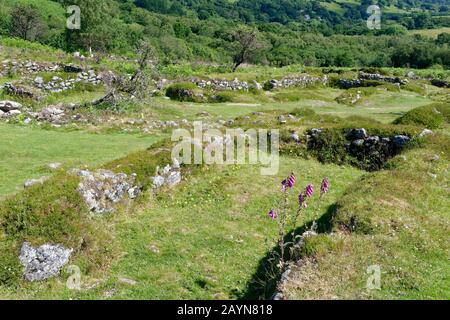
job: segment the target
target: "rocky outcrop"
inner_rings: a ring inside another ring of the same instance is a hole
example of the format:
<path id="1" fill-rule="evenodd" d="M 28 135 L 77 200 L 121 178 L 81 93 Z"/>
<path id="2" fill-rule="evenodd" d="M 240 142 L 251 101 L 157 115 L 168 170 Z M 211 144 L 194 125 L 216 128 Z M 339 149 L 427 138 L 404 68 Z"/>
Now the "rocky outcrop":
<path id="1" fill-rule="evenodd" d="M 71 65 L 65 65 L 61 68 L 63 68 L 64 72 L 69 73 L 80 73 L 84 71 L 82 67 Z"/>
<path id="2" fill-rule="evenodd" d="M 76 169 L 71 172 L 83 178 L 79 184 L 78 189 L 79 194 L 83 197 L 88 208 L 93 212 L 103 214 L 113 212 L 116 205 L 127 197 L 130 199 L 136 198 L 140 191 L 139 187 L 135 186 L 136 174 L 129 176 L 123 173 L 119 173 L 117 174 L 108 170 L 98 170 L 94 172 L 87 170 L 76 170 Z"/>
<path id="3" fill-rule="evenodd" d="M 53 277 L 58 276 L 62 267 L 67 264 L 74 249 L 68 249 L 60 245 L 45 244 L 37 248 L 31 246 L 28 242 L 24 242 L 21 248 L 19 259 L 24 268 L 23 274 L 25 279 L 28 281 L 41 281 Z"/>

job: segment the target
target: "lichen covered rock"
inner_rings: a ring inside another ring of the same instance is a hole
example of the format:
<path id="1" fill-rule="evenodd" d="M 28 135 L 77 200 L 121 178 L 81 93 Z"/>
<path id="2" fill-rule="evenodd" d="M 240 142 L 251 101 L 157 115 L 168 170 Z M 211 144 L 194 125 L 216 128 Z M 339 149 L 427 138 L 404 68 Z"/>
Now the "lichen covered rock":
<path id="1" fill-rule="evenodd" d="M 25 279 L 28 281 L 41 281 L 53 277 L 58 276 L 62 267 L 68 262 L 73 250 L 74 249 L 68 249 L 60 245 L 45 244 L 37 248 L 31 246 L 28 242 L 24 242 L 21 248 L 19 259 L 24 268 L 23 274 Z"/>

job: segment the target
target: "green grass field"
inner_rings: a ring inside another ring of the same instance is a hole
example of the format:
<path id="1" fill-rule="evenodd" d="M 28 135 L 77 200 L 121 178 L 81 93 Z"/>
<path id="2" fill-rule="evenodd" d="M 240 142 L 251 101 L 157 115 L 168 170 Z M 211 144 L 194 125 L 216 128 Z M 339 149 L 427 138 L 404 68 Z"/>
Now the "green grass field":
<path id="1" fill-rule="evenodd" d="M 154 197 L 149 193 L 140 204 L 113 218 L 117 227 L 116 238 L 120 248 L 119 258 L 108 274 L 96 273 L 82 276 L 83 290 L 79 292 L 67 290 L 64 281 L 53 280 L 47 283 L 27 285 L 14 292 L 3 292 L 5 297 L 46 298 L 103 299 L 110 291 L 113 299 L 234 299 L 250 294 L 253 284 L 249 284 L 256 273 L 261 259 L 274 244 L 272 240 L 276 233 L 275 222 L 267 217 L 268 208 L 276 204 L 279 194 L 279 183 L 289 172 L 294 171 L 298 174 L 301 186 L 311 182 L 318 184 L 323 176 L 328 176 L 333 184 L 333 189 L 320 208 L 321 214 L 325 213 L 330 205 L 342 196 L 347 187 L 359 178 L 363 172 L 354 168 L 331 165 L 322 165 L 315 161 L 282 158 L 279 175 L 271 177 L 261 176 L 256 166 L 213 167 L 191 177 L 175 190 Z M 133 280 L 137 283 L 130 285 L 119 280 L 123 278 Z M 309 221 L 312 216 L 304 216 L 302 220 Z"/>
<path id="2" fill-rule="evenodd" d="M 0 133 L 2 140 L 0 147 L 0 174 L 1 178 L 0 187 L 0 196 L 4 196 L 21 190 L 25 180 L 52 174 L 46 166 L 50 163 L 60 162 L 66 168 L 88 165 L 96 166 L 114 159 L 122 157 L 134 151 L 148 147 L 159 138 L 154 136 L 141 136 L 126 134 L 93 134 L 77 131 L 70 132 L 62 130 L 45 130 L 35 127 L 17 126 L 4 124 L 0 124 Z"/>
<path id="3" fill-rule="evenodd" d="M 439 34 L 444 33 L 450 33 L 450 27 L 444 27 L 442 28 L 432 29 L 414 30 L 409 31 L 410 34 L 418 34 L 430 37 L 434 39 L 436 39 Z"/>

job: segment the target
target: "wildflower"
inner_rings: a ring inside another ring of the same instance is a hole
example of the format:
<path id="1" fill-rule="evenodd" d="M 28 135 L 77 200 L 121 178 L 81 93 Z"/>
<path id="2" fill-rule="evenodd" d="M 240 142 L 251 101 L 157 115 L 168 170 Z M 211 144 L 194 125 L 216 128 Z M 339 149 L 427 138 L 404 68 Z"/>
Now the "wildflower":
<path id="1" fill-rule="evenodd" d="M 307 197 L 312 197 L 312 196 L 314 192 L 314 186 L 311 184 L 309 184 L 306 188 L 305 193 Z"/>
<path id="2" fill-rule="evenodd" d="M 305 202 L 306 200 L 305 195 L 304 193 L 300 193 L 298 198 L 299 206 L 302 207 L 307 208 L 307 203 Z"/>
<path id="3" fill-rule="evenodd" d="M 293 188 L 295 184 L 295 177 L 294 173 L 291 173 L 289 177 L 282 181 L 282 190 L 285 191 L 289 188 Z"/>
<path id="4" fill-rule="evenodd" d="M 320 189 L 321 194 L 324 194 L 328 192 L 329 190 L 330 184 L 328 178 L 324 178 L 321 185 L 321 191 Z"/>
<path id="5" fill-rule="evenodd" d="M 273 219 L 273 220 L 277 219 L 278 215 L 277 212 L 276 212 L 273 210 L 272 209 L 269 213 L 269 217 Z"/>

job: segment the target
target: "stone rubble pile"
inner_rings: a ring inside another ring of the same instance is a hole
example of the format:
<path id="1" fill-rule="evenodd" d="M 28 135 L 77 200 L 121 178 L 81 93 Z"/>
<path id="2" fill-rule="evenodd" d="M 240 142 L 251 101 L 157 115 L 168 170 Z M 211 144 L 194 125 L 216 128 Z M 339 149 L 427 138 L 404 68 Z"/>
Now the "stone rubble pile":
<path id="1" fill-rule="evenodd" d="M 363 87 L 367 85 L 367 81 L 377 81 L 390 83 L 398 85 L 404 85 L 408 83 L 408 79 L 402 79 L 398 77 L 392 77 L 386 76 L 379 74 L 375 74 L 360 72 L 357 79 L 338 79 L 338 86 L 342 89 L 347 89 L 359 87 Z"/>
<path id="2" fill-rule="evenodd" d="M 41 281 L 53 277 L 58 276 L 63 266 L 67 264 L 74 249 L 68 249 L 60 245 L 45 244 L 36 248 L 32 246 L 27 242 L 24 242 L 21 248 L 19 258 L 20 263 L 23 265 L 24 269 L 23 273 L 24 277 L 27 281 Z"/>
<path id="3" fill-rule="evenodd" d="M 76 83 L 81 82 L 86 83 L 90 83 L 94 85 L 98 85 L 102 83 L 102 76 L 96 74 L 94 70 L 90 70 L 87 72 L 79 72 L 76 78 L 70 78 L 65 80 L 58 76 L 54 76 L 50 81 L 46 83 L 42 77 L 35 77 L 34 82 L 35 87 L 39 88 L 39 89 L 48 91 L 56 93 L 61 92 L 67 90 L 73 89 Z"/>
<path id="4" fill-rule="evenodd" d="M 173 159 L 172 165 L 167 165 L 162 169 L 159 167 L 156 168 L 156 175 L 153 177 L 151 179 L 153 183 L 152 187 L 155 190 L 162 188 L 164 186 L 173 187 L 181 182 L 182 178 L 179 161 L 177 159 Z"/>
<path id="5" fill-rule="evenodd" d="M 30 74 L 32 73 L 45 72 L 55 72 L 59 70 L 60 66 L 55 63 L 41 63 L 29 61 L 4 60 L 2 63 L 2 69 L 0 72 L 1 75 L 5 76 L 9 72 L 17 73 L 18 72 Z"/>
<path id="6" fill-rule="evenodd" d="M 79 183 L 78 190 L 79 194 L 81 195 L 89 209 L 93 212 L 102 214 L 106 213 L 110 213 L 114 211 L 116 205 L 127 197 L 130 199 L 135 199 L 141 191 L 141 188 L 135 185 L 136 179 L 136 173 L 129 176 L 124 173 L 119 173 L 117 174 L 111 171 L 100 169 L 94 172 L 87 170 L 83 170 L 73 169 L 72 174 L 82 177 L 82 181 Z"/>
<path id="7" fill-rule="evenodd" d="M 234 91 L 241 90 L 248 91 L 251 87 L 248 82 L 238 80 L 236 77 L 233 81 L 224 80 L 224 79 L 220 80 L 216 79 L 209 80 L 195 79 L 191 81 L 196 84 L 199 88 L 205 89 L 206 88 L 210 88 L 214 90 L 221 91 L 230 90 Z"/>
<path id="8" fill-rule="evenodd" d="M 340 96 L 335 99 L 337 102 L 342 104 L 353 105 L 357 103 L 361 100 L 363 96 L 361 91 L 358 90 L 356 93 L 348 92 L 346 92 Z"/>
<path id="9" fill-rule="evenodd" d="M 24 98 L 28 98 L 32 99 L 36 97 L 35 93 L 32 89 L 22 85 L 18 86 L 11 83 L 5 83 L 4 85 L 0 86 L 0 89 L 4 90 L 7 94 L 12 95 L 18 96 Z"/>
<path id="10" fill-rule="evenodd" d="M 390 77 L 375 73 L 375 74 L 360 72 L 359 75 L 359 79 L 368 80 L 379 81 L 388 82 L 390 83 L 404 85 L 408 83 L 408 79 L 402 79 L 398 77 Z"/>
<path id="11" fill-rule="evenodd" d="M 65 118 L 65 113 L 64 109 L 61 105 L 58 105 L 54 106 L 49 106 L 43 109 L 35 115 L 35 117 L 37 121 L 46 122 L 59 125 L 65 124 L 69 121 Z"/>
<path id="12" fill-rule="evenodd" d="M 346 136 L 347 143 L 345 143 L 345 148 L 348 154 L 363 162 L 364 166 L 368 165 L 367 169 L 372 170 L 380 169 L 385 162 L 394 156 L 400 153 L 401 151 L 411 139 L 409 136 L 403 135 L 397 135 L 388 137 L 375 135 L 368 135 L 366 129 L 362 128 L 357 128 L 349 131 Z M 317 146 L 321 145 L 319 138 L 323 131 L 322 129 L 315 128 L 308 131 L 306 136 L 308 143 L 308 149 L 313 149 Z M 365 162 L 370 161 L 370 163 Z"/>
<path id="13" fill-rule="evenodd" d="M 309 85 L 326 85 L 328 82 L 328 78 L 326 75 L 322 77 L 318 77 L 310 75 L 301 75 L 303 76 L 291 77 L 286 77 L 280 80 L 273 79 L 268 81 L 264 84 L 264 88 L 268 90 L 280 88 L 301 87 L 305 87 Z"/>
<path id="14" fill-rule="evenodd" d="M 301 75 L 303 76 L 291 77 L 286 77 L 280 80 L 272 79 L 265 83 L 264 86 L 259 83 L 255 80 L 250 83 L 245 81 L 241 81 L 236 78 L 231 81 L 223 79 L 213 79 L 209 80 L 197 79 L 191 79 L 191 82 L 195 83 L 198 87 L 203 89 L 208 88 L 218 91 L 238 91 L 240 90 L 247 91 L 253 88 L 259 90 L 265 89 L 270 90 L 280 88 L 301 87 L 305 87 L 309 85 L 315 85 L 320 84 L 325 85 L 328 81 L 327 76 L 321 77 L 317 77 L 309 75 Z"/>

